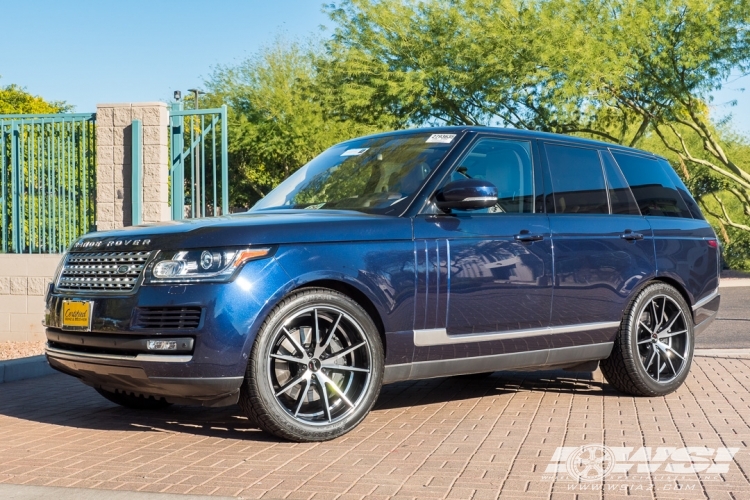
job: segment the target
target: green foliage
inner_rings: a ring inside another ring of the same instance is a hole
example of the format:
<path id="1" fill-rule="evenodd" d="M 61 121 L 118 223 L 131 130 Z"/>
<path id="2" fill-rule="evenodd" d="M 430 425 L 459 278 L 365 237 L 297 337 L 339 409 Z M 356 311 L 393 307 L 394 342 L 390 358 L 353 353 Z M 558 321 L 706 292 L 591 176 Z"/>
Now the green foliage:
<path id="1" fill-rule="evenodd" d="M 72 106 L 68 105 L 64 102 L 52 101 L 48 102 L 39 96 L 34 96 L 28 93 L 22 88 L 14 84 L 4 86 L 0 86 L 0 114 L 46 114 L 66 112 L 71 110 Z"/>
<path id="2" fill-rule="evenodd" d="M 741 0 L 503 0 L 348 0 L 326 7 L 337 28 L 326 48 L 339 76 L 330 80 L 346 82 L 346 91 L 359 110 L 387 110 L 403 124 L 441 123 L 498 125 L 586 136 L 652 150 L 667 156 L 692 188 L 725 243 L 735 265 L 749 265 L 742 260 L 750 231 L 750 164 L 746 140 L 715 126 L 708 117 L 710 93 L 720 88 L 733 71 L 750 72 L 750 0 Z"/>
<path id="3" fill-rule="evenodd" d="M 316 62 L 323 63 L 312 47 L 280 40 L 256 55 L 235 66 L 218 66 L 205 84 L 210 94 L 205 102 L 227 103 L 229 107 L 229 147 L 232 183 L 230 195 L 232 205 L 250 205 L 322 151 L 334 144 L 350 138 L 384 129 L 371 121 L 359 121 L 334 113 L 325 104 L 328 90 L 319 84 Z"/>

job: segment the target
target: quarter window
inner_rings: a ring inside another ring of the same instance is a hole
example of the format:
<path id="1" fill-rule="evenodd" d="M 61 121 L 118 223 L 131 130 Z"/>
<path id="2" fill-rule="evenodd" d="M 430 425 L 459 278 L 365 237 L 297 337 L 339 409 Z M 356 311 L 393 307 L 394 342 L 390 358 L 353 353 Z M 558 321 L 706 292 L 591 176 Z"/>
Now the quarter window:
<path id="1" fill-rule="evenodd" d="M 678 191 L 673 181 L 658 160 L 650 158 L 612 151 L 612 154 L 627 180 L 636 199 L 642 215 L 692 218 L 688 208 Z"/>
<path id="2" fill-rule="evenodd" d="M 526 141 L 518 141 L 489 138 L 483 138 L 478 141 L 461 161 L 446 183 L 463 179 L 482 179 L 491 182 L 498 189 L 498 201 L 494 207 L 478 210 L 472 210 L 471 214 L 480 213 L 512 213 L 516 214 L 533 213 L 534 190 L 533 181 L 533 172 L 531 156 L 531 144 Z"/>
<path id="3" fill-rule="evenodd" d="M 545 144 L 545 149 L 549 166 L 554 202 L 555 213 L 562 214 L 609 214 L 609 206 L 602 167 L 598 151 L 591 149 L 558 145 Z"/>

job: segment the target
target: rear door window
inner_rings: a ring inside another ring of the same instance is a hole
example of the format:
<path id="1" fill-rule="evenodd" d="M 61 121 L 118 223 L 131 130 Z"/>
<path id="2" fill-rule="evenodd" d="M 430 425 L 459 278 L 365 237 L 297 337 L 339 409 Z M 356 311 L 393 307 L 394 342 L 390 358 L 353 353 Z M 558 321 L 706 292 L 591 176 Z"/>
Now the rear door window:
<path id="1" fill-rule="evenodd" d="M 635 198 L 626 180 L 609 151 L 600 151 L 604 166 L 610 199 L 611 213 L 622 215 L 641 215 Z"/>
<path id="2" fill-rule="evenodd" d="M 606 186 L 598 150 L 553 144 L 543 144 L 549 166 L 554 202 L 555 214 L 609 214 L 609 207 Z"/>
<path id="3" fill-rule="evenodd" d="M 612 151 L 613 156 L 627 180 L 641 212 L 644 216 L 659 216 L 692 218 L 688 208 L 670 176 L 657 159 L 634 155 L 620 152 Z"/>

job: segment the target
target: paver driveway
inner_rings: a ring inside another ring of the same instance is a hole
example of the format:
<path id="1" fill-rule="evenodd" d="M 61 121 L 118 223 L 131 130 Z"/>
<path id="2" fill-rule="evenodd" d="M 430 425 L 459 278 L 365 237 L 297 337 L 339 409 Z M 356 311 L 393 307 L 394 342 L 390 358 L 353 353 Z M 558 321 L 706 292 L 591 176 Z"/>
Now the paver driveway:
<path id="1" fill-rule="evenodd" d="M 163 412 L 139 412 L 116 407 L 70 377 L 60 375 L 0 385 L 0 483 L 237 496 L 248 498 L 298 499 L 411 498 L 608 498 L 628 495 L 632 498 L 750 498 L 750 358 L 750 354 L 727 357 L 697 357 L 684 387 L 666 398 L 632 398 L 619 395 L 603 383 L 601 373 L 538 372 L 534 373 L 501 372 L 488 379 L 447 378 L 385 386 L 375 410 L 351 433 L 330 443 L 298 444 L 278 441 L 256 430 L 235 407 L 216 409 L 177 407 Z M 582 473 L 589 479 L 609 470 L 602 480 L 573 480 Z"/>

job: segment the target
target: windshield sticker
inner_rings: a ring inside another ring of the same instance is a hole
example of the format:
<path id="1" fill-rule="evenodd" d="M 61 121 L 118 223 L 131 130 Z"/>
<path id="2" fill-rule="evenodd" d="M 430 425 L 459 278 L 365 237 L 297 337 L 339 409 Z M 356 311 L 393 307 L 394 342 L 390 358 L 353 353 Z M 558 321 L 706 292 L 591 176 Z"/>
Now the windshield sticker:
<path id="1" fill-rule="evenodd" d="M 426 141 L 426 143 L 451 143 L 456 136 L 456 134 L 432 134 Z"/>
<path id="2" fill-rule="evenodd" d="M 370 148 L 358 148 L 356 149 L 351 149 L 347 150 L 342 154 L 341 155 L 342 157 L 351 156 L 358 156 L 362 154 L 368 150 Z"/>
<path id="3" fill-rule="evenodd" d="M 305 209 L 314 210 L 316 209 L 320 209 L 324 204 L 325 206 L 325 202 L 324 203 L 314 204 L 303 208 Z"/>

